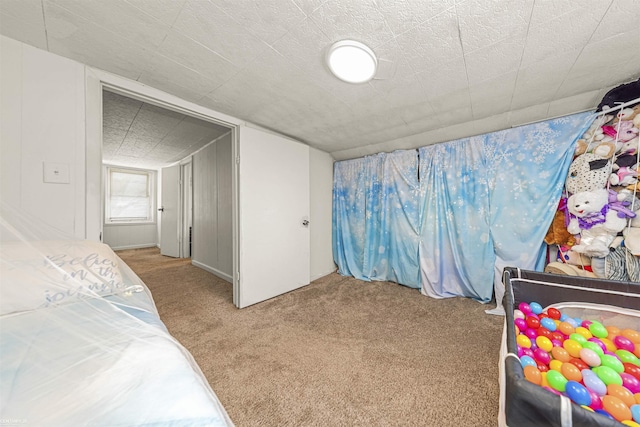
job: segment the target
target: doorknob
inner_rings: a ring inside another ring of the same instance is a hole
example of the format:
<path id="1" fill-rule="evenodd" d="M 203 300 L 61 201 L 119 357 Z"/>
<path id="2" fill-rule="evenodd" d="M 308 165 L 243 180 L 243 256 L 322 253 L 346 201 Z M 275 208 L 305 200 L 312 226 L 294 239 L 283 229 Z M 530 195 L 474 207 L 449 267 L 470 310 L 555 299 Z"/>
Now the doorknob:
<path id="1" fill-rule="evenodd" d="M 305 220 L 302 221 L 302 225 L 306 227 L 310 226 L 309 225 L 309 221 L 305 219 Z"/>
<path id="2" fill-rule="evenodd" d="M 161 207 L 156 210 L 163 212 L 164 211 L 164 207 Z"/>

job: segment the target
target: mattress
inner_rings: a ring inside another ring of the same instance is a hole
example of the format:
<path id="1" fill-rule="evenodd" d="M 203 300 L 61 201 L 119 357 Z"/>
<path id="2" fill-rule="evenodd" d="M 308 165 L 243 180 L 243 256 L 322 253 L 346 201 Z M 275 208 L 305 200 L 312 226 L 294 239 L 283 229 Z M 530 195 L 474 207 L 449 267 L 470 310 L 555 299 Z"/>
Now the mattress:
<path id="1" fill-rule="evenodd" d="M 556 275 L 510 268 L 505 268 L 503 276 L 505 291 L 503 305 L 506 313 L 499 367 L 501 397 L 498 424 L 502 426 L 520 427 L 535 426 L 591 426 L 606 427 L 621 426 L 622 424 L 601 414 L 589 411 L 574 403 L 567 397 L 552 393 L 526 379 L 518 354 L 514 321 L 514 310 L 522 302 L 538 302 L 545 310 L 553 306 L 569 316 L 599 321 L 605 325 L 640 330 L 640 284 L 631 282 L 621 282 L 578 277 Z"/>
<path id="2" fill-rule="evenodd" d="M 107 246 L 98 243 L 69 241 L 3 244 L 0 248 L 2 313 L 0 323 L 0 418 L 10 424 L 72 426 L 227 426 L 233 425 L 224 408 L 189 352 L 169 333 L 159 317 L 148 288 Z"/>

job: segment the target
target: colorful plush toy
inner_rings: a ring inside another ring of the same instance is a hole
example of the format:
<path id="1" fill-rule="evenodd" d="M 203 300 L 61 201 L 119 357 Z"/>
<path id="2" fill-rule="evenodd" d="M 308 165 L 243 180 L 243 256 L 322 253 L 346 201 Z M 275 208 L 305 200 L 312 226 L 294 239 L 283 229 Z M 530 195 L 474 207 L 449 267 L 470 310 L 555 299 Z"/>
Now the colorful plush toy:
<path id="1" fill-rule="evenodd" d="M 566 188 L 571 194 L 605 188 L 611 173 L 610 157 L 614 153 L 610 152 L 609 157 L 602 156 L 600 152 L 594 153 L 585 153 L 575 158 L 569 168 L 569 172 L 566 181 Z"/>
<path id="2" fill-rule="evenodd" d="M 598 190 L 577 192 L 568 198 L 568 209 L 571 215 L 568 231 L 575 235 L 580 234 L 579 244 L 572 247 L 573 251 L 593 257 L 605 257 L 609 252 L 609 246 L 619 232 L 623 230 L 627 222 L 625 218 L 620 218 L 615 210 L 611 209 L 609 203 L 609 191 L 603 188 Z"/>
<path id="3" fill-rule="evenodd" d="M 561 246 L 566 246 L 571 247 L 576 243 L 575 238 L 572 234 L 568 232 L 567 228 L 569 221 L 569 214 L 567 208 L 567 198 L 563 197 L 560 201 L 552 222 L 544 239 L 545 243 L 549 245 L 555 244 Z"/>

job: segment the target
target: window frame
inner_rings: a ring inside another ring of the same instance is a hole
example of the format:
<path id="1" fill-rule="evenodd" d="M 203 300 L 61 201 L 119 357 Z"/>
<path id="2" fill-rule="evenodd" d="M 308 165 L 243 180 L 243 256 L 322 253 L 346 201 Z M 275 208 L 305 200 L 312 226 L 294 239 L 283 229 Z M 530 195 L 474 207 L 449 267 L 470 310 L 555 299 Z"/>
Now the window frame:
<path id="1" fill-rule="evenodd" d="M 157 171 L 148 169 L 144 169 L 106 165 L 105 195 L 104 200 L 105 204 L 104 217 L 104 225 L 124 225 L 147 224 L 156 224 L 156 203 Z M 149 215 L 148 219 L 136 218 L 132 218 L 114 219 L 110 218 L 111 196 L 111 178 L 112 172 L 124 173 L 142 175 L 147 175 L 149 198 Z"/>

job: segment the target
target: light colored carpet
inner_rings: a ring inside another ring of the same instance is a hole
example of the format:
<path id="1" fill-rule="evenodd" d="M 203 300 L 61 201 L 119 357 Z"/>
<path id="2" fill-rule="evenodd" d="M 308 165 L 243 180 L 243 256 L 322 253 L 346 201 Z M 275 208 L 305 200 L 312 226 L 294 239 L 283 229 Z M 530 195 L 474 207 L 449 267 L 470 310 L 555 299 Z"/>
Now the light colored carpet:
<path id="1" fill-rule="evenodd" d="M 499 395 L 498 374 L 498 357 L 503 318 L 484 314 L 486 306 L 465 298 L 437 300 L 422 296 L 419 291 L 388 282 L 365 282 L 335 274 L 324 277 L 303 288 L 241 310 L 232 305 L 232 285 L 190 264 L 190 260 L 166 258 L 153 248 L 117 252 L 150 288 L 162 319 L 170 331 L 193 355 L 236 426 L 496 426 Z"/>

